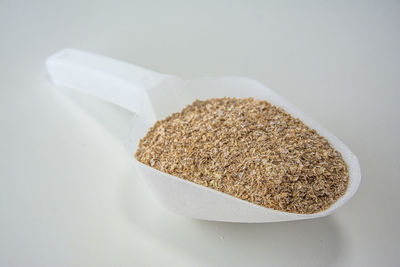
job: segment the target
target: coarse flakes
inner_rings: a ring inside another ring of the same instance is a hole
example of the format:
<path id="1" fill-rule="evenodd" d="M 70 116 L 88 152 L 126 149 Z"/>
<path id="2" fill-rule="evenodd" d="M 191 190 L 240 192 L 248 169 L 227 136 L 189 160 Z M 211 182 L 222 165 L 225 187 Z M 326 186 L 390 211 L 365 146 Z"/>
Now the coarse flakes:
<path id="1" fill-rule="evenodd" d="M 158 170 L 265 207 L 288 212 L 306 214 L 315 213 L 326 209 L 345 193 L 349 179 L 348 168 L 340 153 L 331 146 L 327 139 L 321 136 L 298 119 L 294 118 L 282 109 L 267 102 L 253 99 L 217 98 L 203 101 L 198 100 L 185 108 L 180 113 L 175 113 L 163 120 L 157 121 L 140 142 L 135 156 L 137 160 Z"/>

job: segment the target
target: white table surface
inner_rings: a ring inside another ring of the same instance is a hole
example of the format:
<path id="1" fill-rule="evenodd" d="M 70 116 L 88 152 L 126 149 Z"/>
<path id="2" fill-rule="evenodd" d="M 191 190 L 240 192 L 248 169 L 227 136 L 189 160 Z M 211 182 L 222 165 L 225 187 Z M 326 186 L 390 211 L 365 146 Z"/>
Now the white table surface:
<path id="1" fill-rule="evenodd" d="M 400 3 L 396 1 L 291 1 L 108 1 L 22 1 L 2 0 L 0 7 L 0 266 L 256 266 L 399 266 L 400 162 L 399 158 L 400 42 Z M 238 74 L 258 79 L 285 97 L 334 133 L 359 157 L 363 178 L 359 191 L 352 200 L 332 216 L 316 220 L 263 224 L 236 224 L 198 221 L 174 215 L 160 208 L 136 173 L 122 142 L 127 131 L 131 114 L 117 107 L 67 89 L 56 88 L 47 80 L 44 62 L 48 56 L 64 47 L 74 47 L 117 58 L 162 72 L 176 74 L 188 79 L 208 75 Z"/>

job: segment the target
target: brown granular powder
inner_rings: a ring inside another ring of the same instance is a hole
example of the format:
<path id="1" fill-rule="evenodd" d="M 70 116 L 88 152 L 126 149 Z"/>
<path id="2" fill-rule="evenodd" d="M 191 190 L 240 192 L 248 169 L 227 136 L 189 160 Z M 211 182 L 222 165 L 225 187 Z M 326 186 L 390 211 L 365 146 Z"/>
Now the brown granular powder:
<path id="1" fill-rule="evenodd" d="M 345 193 L 349 179 L 348 168 L 340 153 L 331 146 L 327 139 L 321 136 L 298 119 L 294 118 L 282 109 L 267 102 L 252 99 L 219 98 L 203 101 L 196 101 L 182 110 L 155 124 L 141 140 L 135 156 L 137 160 L 158 170 L 268 208 L 295 213 L 315 213 L 326 209 Z"/>

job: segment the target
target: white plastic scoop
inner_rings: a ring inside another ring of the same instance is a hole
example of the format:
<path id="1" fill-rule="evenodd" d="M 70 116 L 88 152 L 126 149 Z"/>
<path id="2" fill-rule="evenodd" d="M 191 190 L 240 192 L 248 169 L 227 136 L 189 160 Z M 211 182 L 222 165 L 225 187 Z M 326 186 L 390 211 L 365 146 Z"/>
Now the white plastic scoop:
<path id="1" fill-rule="evenodd" d="M 357 157 L 336 137 L 283 98 L 259 82 L 248 78 L 234 76 L 208 77 L 193 80 L 185 81 L 178 77 L 158 73 L 130 64 L 106 57 L 72 49 L 65 49 L 51 56 L 46 63 L 49 74 L 56 85 L 76 89 L 123 107 L 135 113 L 133 124 L 126 143 L 127 148 L 143 177 L 158 200 L 165 208 L 179 214 L 194 218 L 209 220 L 235 222 L 274 222 L 315 218 L 329 215 L 348 201 L 357 191 L 361 178 L 361 172 Z M 251 97 L 264 100 L 281 107 L 328 139 L 335 149 L 341 153 L 349 168 L 350 180 L 346 193 L 327 210 L 313 214 L 297 214 L 278 211 L 262 207 L 217 191 L 156 170 L 137 161 L 133 156 L 140 140 L 156 120 L 164 118 L 174 112 L 178 112 L 185 106 L 197 99 L 206 99 L 225 96 L 230 97 L 242 98 Z"/>

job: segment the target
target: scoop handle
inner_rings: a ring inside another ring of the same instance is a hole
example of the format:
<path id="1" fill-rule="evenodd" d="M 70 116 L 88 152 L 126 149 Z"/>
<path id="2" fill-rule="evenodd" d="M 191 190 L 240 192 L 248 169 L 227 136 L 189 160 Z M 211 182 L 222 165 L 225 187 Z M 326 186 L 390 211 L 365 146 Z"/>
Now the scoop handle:
<path id="1" fill-rule="evenodd" d="M 70 88 L 78 90 L 125 108 L 137 114 L 142 113 L 151 106 L 146 90 L 158 85 L 164 80 L 171 76 L 152 71 L 138 66 L 103 56 L 74 49 L 64 49 L 54 54 L 47 59 L 46 64 L 48 72 L 52 80 L 56 85 Z"/>

